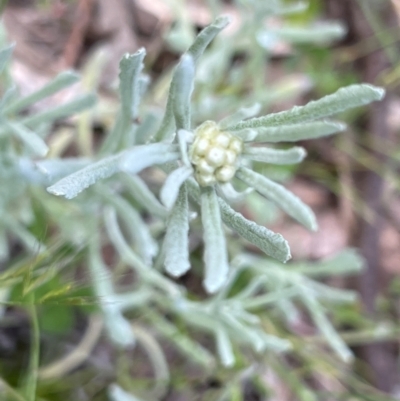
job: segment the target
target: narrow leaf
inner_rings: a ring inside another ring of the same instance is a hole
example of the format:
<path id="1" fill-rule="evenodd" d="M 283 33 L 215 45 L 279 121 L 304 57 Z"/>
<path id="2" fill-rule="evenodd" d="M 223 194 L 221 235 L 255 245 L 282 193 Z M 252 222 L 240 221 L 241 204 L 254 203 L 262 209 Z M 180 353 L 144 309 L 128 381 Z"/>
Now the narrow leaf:
<path id="1" fill-rule="evenodd" d="M 165 268 L 168 273 L 175 277 L 183 276 L 190 268 L 189 253 L 189 243 L 188 239 L 189 227 L 189 213 L 187 192 L 185 186 L 182 186 L 179 191 L 179 194 L 168 221 L 167 230 L 163 245 L 165 252 Z"/>
<path id="2" fill-rule="evenodd" d="M 311 209 L 306 205 L 295 195 L 282 186 L 255 172 L 242 166 L 237 172 L 236 176 L 253 188 L 262 195 L 276 204 L 280 208 L 296 220 L 312 231 L 316 231 L 318 227 L 315 216 Z"/>
<path id="3" fill-rule="evenodd" d="M 338 254 L 326 260 L 320 261 L 311 265 L 309 263 L 299 264 L 297 263 L 291 266 L 296 272 L 313 277 L 322 277 L 334 275 L 339 275 L 354 274 L 360 272 L 364 266 L 364 260 L 355 249 L 346 249 Z"/>
<path id="4" fill-rule="evenodd" d="M 53 122 L 58 119 L 64 118 L 71 115 L 81 112 L 91 107 L 95 104 L 96 100 L 96 96 L 92 94 L 88 94 L 82 96 L 67 103 L 42 112 L 31 116 L 26 117 L 20 121 L 21 123 L 28 126 L 32 128 L 36 127 L 44 123 Z"/>
<path id="5" fill-rule="evenodd" d="M 324 336 L 329 344 L 337 353 L 344 362 L 348 362 L 352 361 L 354 357 L 351 351 L 346 344 L 341 338 L 332 325 L 323 312 L 322 307 L 316 300 L 313 296 L 309 294 L 306 290 L 302 290 L 302 299 L 309 311 L 314 322 L 320 331 Z"/>
<path id="6" fill-rule="evenodd" d="M 204 286 L 209 293 L 214 293 L 223 286 L 227 279 L 229 269 L 227 252 L 217 195 L 212 187 L 205 187 L 201 194 L 201 213 L 204 236 L 205 251 L 204 255 L 205 269 L 205 273 Z"/>
<path id="7" fill-rule="evenodd" d="M 177 198 L 179 190 L 181 186 L 185 181 L 188 178 L 192 175 L 193 171 L 192 167 L 183 166 L 178 168 L 169 174 L 161 190 L 160 194 L 160 198 L 163 204 L 169 209 L 171 209 L 175 202 Z"/>
<path id="8" fill-rule="evenodd" d="M 75 83 L 79 80 L 79 76 L 76 72 L 72 71 L 65 71 L 57 75 L 54 79 L 38 90 L 27 96 L 12 103 L 7 107 L 5 108 L 4 113 L 16 113 L 26 108 L 31 105 L 44 99 Z"/>
<path id="9" fill-rule="evenodd" d="M 226 202 L 219 198 L 219 203 L 223 220 L 225 224 L 242 236 L 244 238 L 256 246 L 268 255 L 284 263 L 288 261 L 291 257 L 289 245 L 285 239 L 279 234 L 274 233 L 274 232 L 247 219 L 241 214 L 233 210 Z"/>
<path id="10" fill-rule="evenodd" d="M 121 179 L 127 189 L 135 200 L 149 212 L 157 216 L 162 218 L 166 217 L 167 213 L 166 209 L 158 200 L 153 193 L 148 187 L 144 181 L 139 177 L 135 175 L 128 175 L 126 174 L 121 177 Z"/>
<path id="11" fill-rule="evenodd" d="M 251 106 L 244 108 L 242 108 L 237 111 L 231 115 L 226 117 L 223 119 L 218 123 L 219 127 L 223 130 L 228 127 L 235 125 L 241 121 L 249 118 L 253 117 L 259 113 L 261 109 L 261 105 L 260 103 L 256 103 Z"/>
<path id="12" fill-rule="evenodd" d="M 128 232 L 135 241 L 137 245 L 139 255 L 140 255 L 146 264 L 151 264 L 153 257 L 158 253 L 158 245 L 151 235 L 147 224 L 144 223 L 139 213 L 130 205 L 128 201 L 110 190 L 106 186 L 102 185 L 96 192 L 115 208 Z"/>
<path id="13" fill-rule="evenodd" d="M 221 325 L 217 325 L 215 332 L 216 346 L 219 357 L 223 366 L 228 367 L 232 367 L 235 362 L 235 357 L 233 351 L 231 342 L 227 333 L 225 329 Z"/>
<path id="14" fill-rule="evenodd" d="M 245 146 L 242 156 L 249 159 L 256 161 L 281 165 L 300 163 L 305 157 L 307 153 L 304 148 L 300 147 L 294 147 L 287 150 L 282 150 L 264 147 L 255 147 Z"/>
<path id="15" fill-rule="evenodd" d="M 296 27 L 295 26 L 269 29 L 268 34 L 278 36 L 279 38 L 292 43 L 310 43 L 325 44 L 342 38 L 346 33 L 346 29 L 343 24 L 336 22 L 331 22 L 329 23 L 321 23 L 315 26 L 301 27 L 302 26 Z"/>
<path id="16" fill-rule="evenodd" d="M 4 124 L 36 155 L 40 157 L 44 157 L 48 153 L 49 149 L 45 142 L 34 132 L 29 129 L 25 127 L 21 124 L 16 122 L 8 122 L 4 121 Z"/>
<path id="17" fill-rule="evenodd" d="M 244 200 L 248 194 L 252 192 L 253 190 L 252 188 L 248 188 L 245 190 L 241 192 L 236 191 L 232 184 L 229 182 L 225 183 L 222 183 L 218 185 L 217 190 L 221 193 L 222 197 L 228 201 L 230 203 L 240 202 L 244 201 Z"/>
<path id="18" fill-rule="evenodd" d="M 90 160 L 86 158 L 67 158 L 63 159 L 49 159 L 40 161 L 35 163 L 36 167 L 44 174 L 48 176 L 49 180 L 60 179 L 81 169 L 87 166 L 90 162 Z"/>
<path id="19" fill-rule="evenodd" d="M 107 178 L 119 171 L 119 161 L 122 155 L 118 154 L 103 159 L 88 166 L 64 178 L 47 188 L 47 191 L 57 196 L 64 196 L 68 199 L 71 199 L 75 197 L 81 192 L 95 183 L 99 180 Z"/>
<path id="20" fill-rule="evenodd" d="M 0 73 L 3 72 L 4 69 L 7 63 L 10 59 L 15 46 L 14 44 L 0 50 Z"/>
<path id="21" fill-rule="evenodd" d="M 123 171 L 133 174 L 137 173 L 147 167 L 157 164 L 163 164 L 167 162 L 175 160 L 179 158 L 179 153 L 178 146 L 165 143 L 155 143 L 153 144 L 136 146 L 122 153 L 119 165 L 120 169 Z"/>
<path id="22" fill-rule="evenodd" d="M 138 110 L 141 94 L 140 85 L 141 87 L 140 79 L 140 75 L 143 68 L 143 61 L 146 54 L 146 50 L 142 48 L 133 54 L 125 54 L 120 61 L 120 72 L 119 76 L 120 82 L 119 86 L 123 121 L 129 122 L 133 120 L 137 117 Z"/>
<path id="23" fill-rule="evenodd" d="M 188 130 L 190 129 L 190 100 L 193 89 L 195 70 L 195 66 L 193 58 L 188 54 L 184 54 L 181 58 L 180 62 L 176 68 L 174 76 L 174 93 L 172 94 L 173 98 L 173 108 L 175 121 L 177 130 L 183 129 Z"/>
<path id="24" fill-rule="evenodd" d="M 196 63 L 199 58 L 204 52 L 206 48 L 219 32 L 223 29 L 230 23 L 231 19 L 229 16 L 220 16 L 211 24 L 203 29 L 199 34 L 195 40 L 188 50 L 187 53 L 192 56 Z"/>
<path id="25" fill-rule="evenodd" d="M 214 23 L 208 26 L 201 31 L 192 45 L 185 54 L 191 56 L 195 64 L 198 59 L 203 53 L 205 49 L 213 39 L 229 22 L 230 18 L 226 16 L 223 16 L 216 19 Z M 177 93 L 176 84 L 176 76 L 177 70 L 175 70 L 171 83 L 167 101 L 166 110 L 162 121 L 160 127 L 155 136 L 155 141 L 159 141 L 169 139 L 173 134 L 175 129 L 174 106 L 174 98 Z"/>
<path id="26" fill-rule="evenodd" d="M 254 139 L 254 142 L 292 142 L 308 139 L 312 139 L 331 135 L 335 133 L 343 131 L 346 129 L 346 125 L 342 123 L 327 120 L 325 121 L 318 121 L 300 124 L 283 125 L 275 127 L 261 127 L 256 130 L 256 135 Z"/>
<path id="27" fill-rule="evenodd" d="M 305 122 L 328 117 L 346 110 L 368 104 L 374 101 L 381 100 L 385 94 L 385 89 L 366 84 L 359 85 L 351 85 L 340 89 L 333 94 L 324 97 L 318 100 L 310 102 L 304 106 L 296 106 L 289 110 L 267 115 L 262 117 L 256 118 L 241 122 L 233 126 L 226 128 L 231 131 L 238 130 L 242 130 L 247 128 L 272 127 L 281 125 L 294 124 Z"/>

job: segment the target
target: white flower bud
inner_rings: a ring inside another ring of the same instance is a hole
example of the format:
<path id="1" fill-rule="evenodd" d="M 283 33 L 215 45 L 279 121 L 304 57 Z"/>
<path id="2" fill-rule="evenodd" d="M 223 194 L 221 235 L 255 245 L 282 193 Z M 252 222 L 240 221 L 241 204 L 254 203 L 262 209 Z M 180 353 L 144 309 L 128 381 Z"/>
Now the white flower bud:
<path id="1" fill-rule="evenodd" d="M 196 142 L 195 146 L 195 150 L 196 155 L 203 156 L 205 155 L 210 147 L 210 141 L 206 138 L 201 138 Z"/>
<path id="2" fill-rule="evenodd" d="M 225 162 L 225 150 L 219 147 L 211 147 L 207 153 L 206 158 L 210 165 L 217 167 L 222 166 Z"/>
<path id="3" fill-rule="evenodd" d="M 242 152 L 243 146 L 242 142 L 239 138 L 233 137 L 230 143 L 229 148 L 233 151 L 238 155 Z"/>
<path id="4" fill-rule="evenodd" d="M 196 169 L 199 173 L 204 174 L 213 174 L 215 170 L 215 168 L 208 163 L 203 157 L 202 159 L 200 159 L 196 166 Z"/>
<path id="5" fill-rule="evenodd" d="M 196 174 L 196 179 L 198 183 L 202 186 L 208 186 L 213 185 L 216 181 L 214 175 L 210 174 L 211 175 Z"/>
<path id="6" fill-rule="evenodd" d="M 231 180 L 234 177 L 236 170 L 233 166 L 226 165 L 216 170 L 215 176 L 217 180 L 223 182 L 227 182 Z"/>
<path id="7" fill-rule="evenodd" d="M 231 139 L 231 135 L 221 132 L 216 136 L 214 140 L 214 144 L 223 148 L 228 148 L 229 144 L 230 146 Z"/>
<path id="8" fill-rule="evenodd" d="M 237 156 L 235 152 L 229 149 L 225 151 L 226 160 L 225 162 L 230 165 L 234 165 L 234 164 L 236 160 Z"/>

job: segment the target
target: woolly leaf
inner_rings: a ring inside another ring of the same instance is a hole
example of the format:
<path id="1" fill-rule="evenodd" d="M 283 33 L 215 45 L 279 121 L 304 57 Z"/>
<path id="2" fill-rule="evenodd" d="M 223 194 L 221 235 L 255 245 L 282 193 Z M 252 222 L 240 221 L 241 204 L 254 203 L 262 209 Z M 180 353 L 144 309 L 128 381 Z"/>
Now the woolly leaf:
<path id="1" fill-rule="evenodd" d="M 307 307 L 309 311 L 314 322 L 320 331 L 324 336 L 333 350 L 335 350 L 342 360 L 347 363 L 352 361 L 354 357 L 351 351 L 346 344 L 341 338 L 323 312 L 322 307 L 316 300 L 313 296 L 304 289 L 301 289 L 302 296 L 301 298 L 304 303 Z"/>
<path id="2" fill-rule="evenodd" d="M 232 131 L 237 130 L 242 130 L 247 128 L 272 127 L 281 125 L 294 124 L 310 121 L 327 117 L 344 111 L 348 109 L 368 104 L 374 101 L 380 100 L 384 97 L 385 89 L 366 84 L 352 85 L 340 89 L 333 94 L 324 97 L 318 100 L 310 102 L 304 106 L 297 106 L 287 111 L 271 114 L 241 122 L 233 126 L 226 128 Z"/>
<path id="3" fill-rule="evenodd" d="M 204 286 L 209 293 L 213 293 L 220 289 L 226 281 L 229 269 L 225 238 L 222 226 L 220 211 L 217 196 L 214 189 L 210 187 L 207 187 L 202 190 L 201 197 L 201 215 L 204 234 L 205 254 L 204 252 L 205 272 Z"/>
<path id="4" fill-rule="evenodd" d="M 275 127 L 261 127 L 254 131 L 257 133 L 253 140 L 255 142 L 293 142 L 308 139 L 312 139 L 330 135 L 346 130 L 346 125 L 342 123 L 327 120 L 325 121 L 320 121 L 298 124 L 283 125 Z"/>
<path id="5" fill-rule="evenodd" d="M 87 166 L 90 162 L 90 160 L 86 158 L 67 158 L 63 159 L 52 159 L 42 160 L 35 163 L 37 168 L 51 180 L 60 179 L 81 169 Z"/>
<path id="6" fill-rule="evenodd" d="M 122 171 L 134 174 L 152 165 L 161 164 L 178 159 L 179 155 L 178 146 L 165 143 L 155 143 L 153 144 L 137 146 L 122 153 L 119 165 Z"/>
<path id="7" fill-rule="evenodd" d="M 186 273 L 190 269 L 188 236 L 189 230 L 189 213 L 187 193 L 185 186 L 182 186 L 179 191 L 179 194 L 176 202 L 172 210 L 167 226 L 167 230 L 164 242 L 165 258 L 165 268 L 168 273 L 174 277 L 178 277 Z"/>
<path id="8" fill-rule="evenodd" d="M 140 74 L 143 68 L 143 61 L 146 54 L 146 50 L 142 48 L 133 54 L 125 54 L 120 61 L 120 72 L 119 76 L 120 82 L 119 86 L 122 114 L 123 121 L 129 122 L 137 118 L 139 104 L 141 95 L 140 85 Z"/>
<path id="9" fill-rule="evenodd" d="M 223 29 L 230 23 L 231 19 L 229 16 L 220 16 L 211 24 L 203 29 L 199 34 L 186 53 L 192 56 L 196 63 L 199 58 L 204 52 L 206 48 L 219 32 Z"/>
<path id="10" fill-rule="evenodd" d="M 94 184 L 99 180 L 107 178 L 116 173 L 119 169 L 120 154 L 105 158 L 86 167 L 64 178 L 47 188 L 47 191 L 58 196 L 64 196 L 68 199 L 72 199 L 84 190 Z"/>
<path id="11" fill-rule="evenodd" d="M 329 23 L 321 23 L 315 26 L 303 27 L 287 26 L 280 28 L 272 28 L 268 30 L 268 35 L 275 35 L 281 39 L 293 43 L 314 43 L 323 44 L 340 39 L 346 34 L 346 29 L 341 23 L 335 22 L 331 22 Z"/>
<path id="12" fill-rule="evenodd" d="M 246 219 L 243 215 L 233 210 L 226 202 L 219 198 L 219 203 L 223 220 L 225 224 L 242 236 L 244 238 L 256 246 L 268 255 L 284 263 L 288 261 L 291 257 L 289 245 L 285 239 L 279 234 L 277 234 L 266 228 Z"/>
<path id="13" fill-rule="evenodd" d="M 100 302 L 101 308 L 104 315 L 105 324 L 110 337 L 117 345 L 124 347 L 132 345 L 136 342 L 129 322 L 125 319 L 117 305 L 112 302 L 108 302 L 115 294 L 113 289 L 111 273 L 105 265 L 101 257 L 99 246 L 97 241 L 91 241 L 89 245 L 89 268 L 95 292 Z"/>
<path id="14" fill-rule="evenodd" d="M 160 192 L 160 198 L 163 204 L 169 209 L 173 206 L 178 195 L 179 190 L 181 186 L 185 181 L 188 178 L 192 175 L 193 171 L 192 167 L 182 166 L 169 174 Z"/>
<path id="15" fill-rule="evenodd" d="M 280 208 L 296 220 L 312 231 L 317 230 L 317 224 L 315 216 L 311 209 L 306 205 L 295 195 L 282 186 L 255 172 L 242 166 L 237 172 L 236 176 L 262 195 L 276 204 Z"/>
<path id="16" fill-rule="evenodd" d="M 42 124 L 50 122 L 52 123 L 56 120 L 81 112 L 88 108 L 92 107 L 96 101 L 96 96 L 92 94 L 88 94 L 82 96 L 67 103 L 50 109 L 34 115 L 26 117 L 22 119 L 21 123 L 30 127 L 33 128 L 37 127 Z"/>
<path id="17" fill-rule="evenodd" d="M 176 68 L 174 78 L 173 108 L 176 126 L 177 130 L 183 129 L 188 130 L 190 129 L 190 100 L 193 89 L 195 70 L 194 60 L 190 55 L 184 54 L 181 58 L 180 62 Z"/>
<path id="18" fill-rule="evenodd" d="M 3 72 L 4 69 L 7 63 L 10 59 L 15 46 L 14 44 L 0 50 L 0 73 Z"/>
<path id="19" fill-rule="evenodd" d="M 232 367 L 235 362 L 235 357 L 233 352 L 232 345 L 226 330 L 219 324 L 215 329 L 215 333 L 216 347 L 219 357 L 223 366 L 228 367 Z"/>
<path id="20" fill-rule="evenodd" d="M 229 182 L 225 183 L 222 183 L 218 185 L 217 189 L 221 194 L 223 198 L 224 198 L 230 203 L 240 202 L 244 200 L 249 193 L 253 192 L 253 188 L 248 188 L 242 192 L 240 192 L 236 191 L 232 184 Z"/>
<path id="21" fill-rule="evenodd" d="M 72 71 L 64 71 L 59 74 L 51 81 L 38 90 L 29 95 L 10 104 L 9 106 L 5 108 L 4 113 L 16 113 L 24 109 L 25 109 L 29 106 L 46 98 L 75 83 L 79 80 L 79 76 L 76 72 Z"/>
<path id="22" fill-rule="evenodd" d="M 107 202 L 113 206 L 119 215 L 124 225 L 131 236 L 136 242 L 139 255 L 141 256 L 145 263 L 151 264 L 153 257 L 158 253 L 158 246 L 151 234 L 147 225 L 143 221 L 139 213 L 123 198 L 117 194 L 113 193 L 106 187 L 103 184 L 97 191 Z"/>
<path id="23" fill-rule="evenodd" d="M 191 56 L 195 64 L 198 59 L 203 53 L 205 49 L 213 39 L 229 22 L 231 18 L 223 16 L 216 19 L 214 23 L 208 26 L 201 31 L 192 45 L 185 54 Z M 179 95 L 176 87 L 177 73 L 179 74 L 179 72 L 176 68 L 171 83 L 168 96 L 165 113 L 159 129 L 155 136 L 155 140 L 158 141 L 169 139 L 173 134 L 175 129 L 174 108 L 175 97 Z"/>
<path id="24" fill-rule="evenodd" d="M 149 212 L 157 216 L 162 218 L 166 217 L 167 213 L 166 209 L 158 200 L 154 195 L 147 186 L 145 182 L 139 177 L 135 175 L 123 175 L 121 179 L 127 189 L 135 200 Z"/>
<path id="25" fill-rule="evenodd" d="M 256 103 L 251 106 L 244 108 L 242 108 L 237 111 L 231 115 L 226 117 L 222 119 L 218 124 L 222 131 L 223 130 L 228 127 L 236 124 L 243 120 L 253 117 L 259 113 L 261 109 L 261 104 L 257 103 Z"/>
<path id="26" fill-rule="evenodd" d="M 307 153 L 304 148 L 300 147 L 294 147 L 287 150 L 283 150 L 264 147 L 255 147 L 245 146 L 242 156 L 249 159 L 256 161 L 267 163 L 278 164 L 278 165 L 283 164 L 283 165 L 299 163 L 304 159 Z"/>
<path id="27" fill-rule="evenodd" d="M 34 132 L 20 124 L 16 122 L 8 122 L 4 121 L 4 125 L 10 130 L 36 155 L 40 157 L 44 157 L 48 153 L 49 149 L 45 142 Z"/>

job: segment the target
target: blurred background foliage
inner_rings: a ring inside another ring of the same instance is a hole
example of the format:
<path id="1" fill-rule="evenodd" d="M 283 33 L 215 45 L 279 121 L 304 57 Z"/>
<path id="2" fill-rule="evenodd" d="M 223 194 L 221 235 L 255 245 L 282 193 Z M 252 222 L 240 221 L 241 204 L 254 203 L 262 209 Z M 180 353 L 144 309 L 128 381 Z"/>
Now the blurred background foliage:
<path id="1" fill-rule="evenodd" d="M 99 400 L 133 401 L 138 400 L 391 400 L 400 398 L 399 326 L 400 300 L 400 206 L 398 194 L 399 116 L 398 81 L 400 3 L 396 0 L 312 0 L 308 1 L 214 0 L 68 0 L 10 0 L 4 5 L 0 60 L 1 74 L 0 169 L 0 396 L 5 400 Z M 113 185 L 119 196 L 115 198 L 101 185 L 71 202 L 56 198 L 45 192 L 44 187 L 96 157 L 124 147 L 129 142 L 112 143 L 109 138 L 119 111 L 118 73 L 121 56 L 145 46 L 148 90 L 143 97 L 136 126 L 143 141 L 155 133 L 160 122 L 174 65 L 202 28 L 224 12 L 233 16 L 233 23 L 215 39 L 199 62 L 192 105 L 194 127 L 207 119 L 219 120 L 244 106 L 260 102 L 263 114 L 284 109 L 333 92 L 344 85 L 366 81 L 387 88 L 386 100 L 363 109 L 353 110 L 340 117 L 350 125 L 345 135 L 301 143 L 309 151 L 306 161 L 297 166 L 258 166 L 262 172 L 286 185 L 316 211 L 321 230 L 313 234 L 294 224 L 254 193 L 237 206 L 244 215 L 282 234 L 290 243 L 294 260 L 286 266 L 278 265 L 231 235 L 228 244 L 235 268 L 228 292 L 208 299 L 201 288 L 201 225 L 194 219 L 190 236 L 193 270 L 176 282 L 161 273 L 161 258 L 155 258 L 153 275 L 144 269 L 149 261 L 140 240 L 157 244 L 164 234 L 163 209 L 149 191 L 143 199 L 136 195 L 145 182 L 156 195 L 165 177 L 158 169 L 148 169 L 137 178 Z M 227 351 L 224 333 L 239 334 L 211 304 L 222 299 L 230 308 L 247 307 L 240 317 L 246 324 L 246 335 L 232 342 L 232 350 Z M 230 328 L 213 334 L 202 320 L 213 319 Z M 349 346 L 356 359 L 344 363 L 334 351 L 340 350 Z M 48 166 L 57 166 L 58 157 L 68 160 L 54 177 L 45 173 Z M 268 349 L 256 349 L 261 331 L 270 334 Z M 128 252 L 116 247 L 118 233 L 126 235 Z M 172 296 L 184 286 L 186 292 L 177 303 Z M 275 342 L 278 337 L 292 344 L 290 350 Z M 65 70 L 78 70 L 79 76 Z"/>

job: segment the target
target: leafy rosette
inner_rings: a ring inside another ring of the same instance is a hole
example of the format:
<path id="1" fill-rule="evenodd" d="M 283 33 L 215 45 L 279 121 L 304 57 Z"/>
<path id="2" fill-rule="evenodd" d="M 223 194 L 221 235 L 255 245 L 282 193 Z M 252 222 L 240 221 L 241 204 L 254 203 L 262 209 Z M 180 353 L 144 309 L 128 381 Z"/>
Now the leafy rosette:
<path id="1" fill-rule="evenodd" d="M 206 121 L 192 131 L 190 103 L 195 75 L 196 62 L 211 41 L 229 22 L 229 18 L 221 17 L 201 32 L 194 43 L 182 57 L 173 74 L 164 116 L 156 134 L 145 133 L 131 122 L 137 118 L 138 103 L 144 87 L 144 80 L 141 73 L 145 53 L 143 49 L 132 55 L 128 55 L 122 60 L 120 77 L 121 113 L 115 128 L 108 140 L 108 144 L 115 142 L 107 149 L 121 149 L 67 176 L 48 188 L 49 192 L 71 198 L 98 181 L 119 173 L 128 174 L 131 178 L 147 167 L 159 165 L 168 175 L 159 195 L 168 221 L 163 247 L 165 269 L 171 276 L 178 277 L 190 270 L 189 246 L 189 198 L 200 205 L 204 244 L 204 287 L 211 294 L 225 286 L 229 270 L 229 260 L 227 252 L 223 224 L 231 229 L 272 257 L 284 263 L 291 258 L 288 243 L 282 236 L 247 219 L 229 205 L 230 201 L 244 196 L 234 190 L 232 179 L 238 179 L 276 205 L 293 218 L 310 230 L 317 230 L 316 219 L 311 209 L 285 187 L 251 169 L 253 161 L 275 164 L 291 164 L 301 162 L 306 154 L 304 148 L 276 149 L 266 143 L 290 142 L 327 136 L 345 130 L 345 124 L 326 119 L 343 111 L 379 100 L 384 96 L 384 90 L 367 84 L 353 85 L 340 89 L 335 93 L 301 106 L 297 106 L 287 111 L 254 117 L 261 110 L 258 105 L 241 109 L 219 122 Z M 146 190 L 141 185 L 138 196 Z"/>

